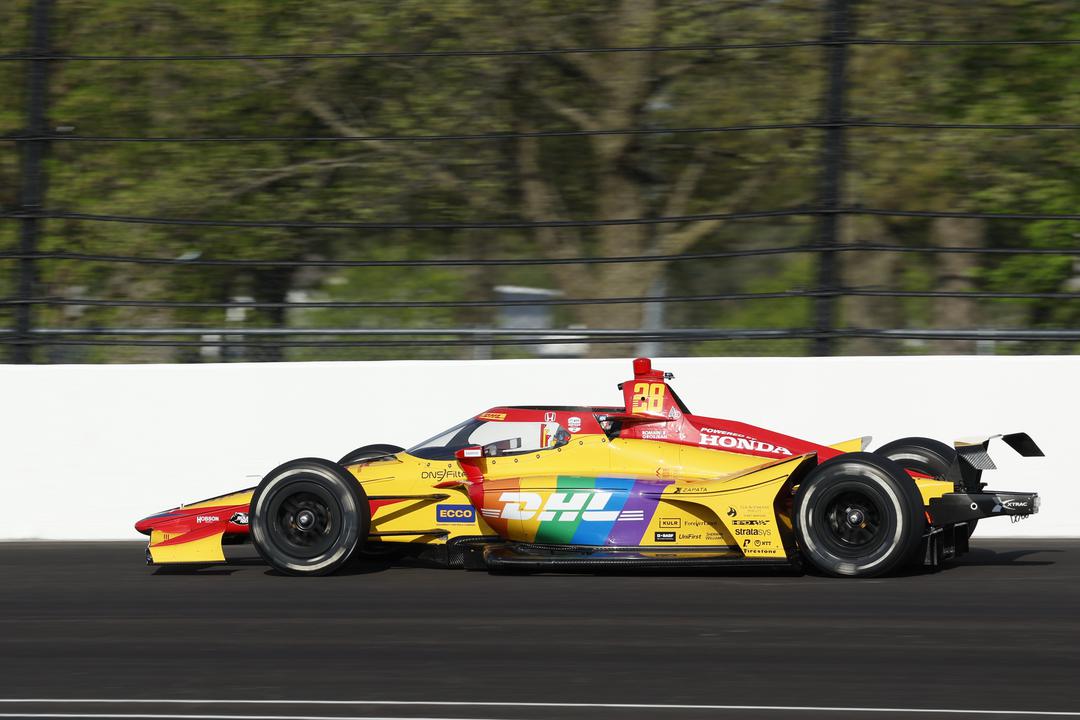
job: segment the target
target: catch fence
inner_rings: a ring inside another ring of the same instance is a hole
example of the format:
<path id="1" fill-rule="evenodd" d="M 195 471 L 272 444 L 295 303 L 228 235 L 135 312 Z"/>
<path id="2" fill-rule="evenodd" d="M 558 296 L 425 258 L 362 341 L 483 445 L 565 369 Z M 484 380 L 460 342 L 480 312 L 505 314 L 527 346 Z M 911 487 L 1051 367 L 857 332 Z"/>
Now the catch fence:
<path id="1" fill-rule="evenodd" d="M 7 346 L 12 363 L 49 361 L 41 349 L 68 346 L 291 348 L 463 347 L 553 345 L 635 345 L 730 340 L 808 340 L 813 355 L 836 354 L 839 342 L 853 338 L 884 340 L 956 340 L 1068 344 L 1080 341 L 1080 328 L 960 328 L 849 327 L 841 325 L 838 307 L 843 298 L 1077 301 L 1080 291 L 902 289 L 847 286 L 841 281 L 840 256 L 883 253 L 998 256 L 1080 256 L 1080 247 L 907 245 L 903 243 L 842 242 L 841 222 L 846 217 L 958 219 L 990 221 L 1080 221 L 1080 212 L 989 212 L 871 207 L 847 202 L 848 144 L 852 133 L 869 128 L 896 131 L 999 131 L 1068 133 L 1080 130 L 1080 123 L 905 121 L 857 117 L 851 112 L 851 52 L 860 46 L 963 47 L 1078 46 L 1079 39 L 895 39 L 860 37 L 852 32 L 858 5 L 848 0 L 827 0 L 821 38 L 776 42 L 667 45 L 319 53 L 107 55 L 53 52 L 50 34 L 57 11 L 50 0 L 31 0 L 27 51 L 0 55 L 0 62 L 25 66 L 25 129 L 1 139 L 19 154 L 19 205 L 0 211 L 0 222 L 18 225 L 17 247 L 0 253 L 0 269 L 12 272 L 11 294 L 0 301 L 11 313 L 11 326 L 0 330 L 0 346 Z M 441 221 L 200 217 L 78 212 L 55 206 L 48 198 L 46 171 L 50 148 L 60 143 L 229 145 L 233 144 L 496 143 L 529 139 L 610 136 L 680 136 L 796 130 L 822 134 L 814 203 L 746 211 L 581 219 L 507 217 Z M 824 83 L 818 121 L 719 125 L 570 129 L 435 134 L 305 135 L 82 135 L 57 129 L 49 119 L 50 70 L 59 63 L 235 63 L 440 59 L 660 53 L 715 53 L 788 48 L 820 48 Z M 800 254 L 814 258 L 815 286 L 781 291 L 558 296 L 435 300 L 313 300 L 270 302 L 253 299 L 164 299 L 43 295 L 38 272 L 42 262 L 205 268 L 317 269 L 370 268 L 490 268 L 704 262 Z M 43 224 L 59 222 L 247 230 L 265 229 L 490 233 L 496 231 L 630 226 L 685 225 L 710 221 L 745 222 L 782 218 L 813 219 L 815 241 L 742 249 L 628 254 L 506 257 L 441 257 L 394 259 L 172 257 L 42 249 Z M 388 310 L 685 304 L 795 299 L 812 302 L 812 323 L 804 327 L 770 328 L 677 327 L 516 327 L 443 325 L 427 327 L 296 326 L 250 327 L 234 324 L 186 326 L 65 326 L 39 323 L 39 309 L 103 307 L 113 308 L 247 310 Z"/>

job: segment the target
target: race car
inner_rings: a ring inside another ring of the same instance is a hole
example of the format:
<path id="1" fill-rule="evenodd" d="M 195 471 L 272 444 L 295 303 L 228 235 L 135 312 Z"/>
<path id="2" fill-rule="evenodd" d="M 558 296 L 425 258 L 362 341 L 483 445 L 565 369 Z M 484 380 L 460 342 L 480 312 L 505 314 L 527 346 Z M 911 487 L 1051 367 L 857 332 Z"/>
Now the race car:
<path id="1" fill-rule="evenodd" d="M 152 515 L 138 522 L 135 529 L 150 536 L 146 560 L 152 564 L 225 562 L 223 544 L 251 541 L 267 564 L 290 576 L 331 574 L 353 558 L 411 558 L 452 567 L 517 572 L 649 568 L 725 567 L 735 565 L 794 565 L 832 576 L 872 577 L 914 565 L 933 567 L 968 550 L 969 537 L 979 519 L 1000 516 L 1020 519 L 1039 511 L 1036 493 L 988 491 L 980 476 L 994 465 L 987 452 L 991 437 L 947 445 L 924 437 L 903 438 L 867 452 L 868 437 L 825 446 L 740 422 L 693 415 L 668 382 L 673 375 L 653 368 L 649 358 L 633 360 L 633 378 L 619 385 L 624 400 L 620 406 L 507 406 L 488 409 L 408 449 L 390 445 L 364 445 L 335 462 L 314 457 L 288 461 L 267 474 L 258 486 Z M 1026 433 L 995 435 L 1024 457 L 1044 455 Z"/>

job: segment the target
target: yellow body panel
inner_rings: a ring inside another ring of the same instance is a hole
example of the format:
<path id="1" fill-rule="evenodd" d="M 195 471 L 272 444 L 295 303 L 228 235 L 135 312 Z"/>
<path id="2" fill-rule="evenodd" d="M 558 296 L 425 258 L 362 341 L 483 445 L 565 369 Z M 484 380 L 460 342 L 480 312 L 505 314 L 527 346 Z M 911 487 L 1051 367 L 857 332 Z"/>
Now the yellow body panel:
<path id="1" fill-rule="evenodd" d="M 922 497 L 923 505 L 929 505 L 930 500 L 955 491 L 955 486 L 953 482 L 943 480 L 920 478 L 916 478 L 916 484 Z"/>
<path id="2" fill-rule="evenodd" d="M 172 535 L 155 529 L 151 534 L 149 549 L 154 564 L 169 563 L 194 563 L 223 562 L 225 559 L 221 543 L 223 531 L 194 540 L 172 544 L 163 544 L 174 538 Z"/>
<path id="3" fill-rule="evenodd" d="M 641 544 L 671 547 L 654 540 L 655 532 L 666 532 L 661 524 L 677 524 L 677 546 L 742 545 L 749 539 L 745 552 L 755 556 L 782 556 L 785 548 L 776 528 L 734 523 L 757 523 L 773 516 L 773 500 L 789 474 L 802 458 L 779 462 L 749 455 L 651 440 L 621 439 L 610 440 L 604 435 L 577 435 L 565 446 L 516 455 L 482 459 L 485 494 L 494 497 L 511 488 L 538 493 L 546 501 L 557 489 L 558 478 L 565 476 L 625 475 L 674 481 L 662 497 L 663 512 L 657 511 Z M 348 467 L 371 498 L 406 496 L 395 502 L 377 505 L 372 517 L 373 541 L 441 543 L 455 537 L 499 534 L 478 511 L 472 523 L 439 523 L 436 510 L 439 505 L 470 505 L 464 472 L 457 461 L 424 460 L 401 452 L 396 458 Z M 535 523 L 525 522 L 510 534 L 513 539 L 532 540 L 536 533 Z M 462 486 L 433 489 L 436 484 L 458 480 Z M 378 533 L 412 531 L 418 533 L 378 537 Z M 437 494 L 448 496 L 444 499 L 407 497 Z M 436 537 L 421 531 L 444 530 L 446 535 Z M 739 518 L 723 519 L 733 507 Z M 747 474 L 754 467 L 768 467 L 764 472 Z"/>

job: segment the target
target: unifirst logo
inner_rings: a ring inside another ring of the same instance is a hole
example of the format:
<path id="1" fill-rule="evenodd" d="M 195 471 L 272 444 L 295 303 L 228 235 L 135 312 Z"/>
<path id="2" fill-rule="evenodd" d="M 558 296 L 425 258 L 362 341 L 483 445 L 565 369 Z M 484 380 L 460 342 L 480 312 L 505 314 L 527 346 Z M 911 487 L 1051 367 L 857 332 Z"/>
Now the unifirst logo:
<path id="1" fill-rule="evenodd" d="M 535 518 L 541 521 L 574 522 L 578 520 L 579 515 L 584 522 L 612 522 L 618 519 L 620 511 L 604 509 L 614 494 L 606 491 L 556 492 L 549 495 L 546 501 L 539 493 L 525 492 L 503 492 L 498 500 L 505 504 L 500 515 L 501 519 L 526 521 Z"/>

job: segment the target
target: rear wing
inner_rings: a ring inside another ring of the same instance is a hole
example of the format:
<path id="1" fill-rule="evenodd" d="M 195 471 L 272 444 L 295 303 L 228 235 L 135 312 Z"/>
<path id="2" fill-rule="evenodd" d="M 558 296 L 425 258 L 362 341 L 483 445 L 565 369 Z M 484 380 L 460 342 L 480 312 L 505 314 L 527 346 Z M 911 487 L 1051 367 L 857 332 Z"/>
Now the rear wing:
<path id="1" fill-rule="evenodd" d="M 1022 432 L 1017 433 L 992 435 L 984 438 L 958 440 L 953 443 L 957 453 L 957 459 L 951 472 L 953 482 L 957 480 L 955 475 L 959 475 L 960 485 L 971 491 L 981 490 L 985 485 L 981 480 L 982 471 L 998 469 L 988 453 L 990 441 L 999 438 L 1023 457 L 1042 457 L 1046 455 L 1028 434 Z"/>

